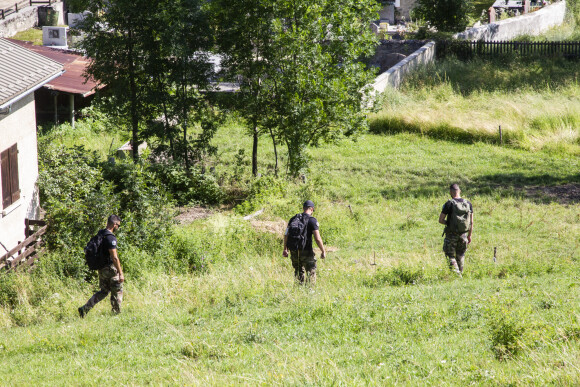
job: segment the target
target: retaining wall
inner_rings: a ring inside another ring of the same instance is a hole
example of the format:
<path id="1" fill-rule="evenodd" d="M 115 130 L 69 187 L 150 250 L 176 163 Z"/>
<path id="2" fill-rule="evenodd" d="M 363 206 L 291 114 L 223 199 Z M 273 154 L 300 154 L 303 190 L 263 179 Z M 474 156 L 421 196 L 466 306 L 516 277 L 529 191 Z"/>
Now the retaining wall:
<path id="1" fill-rule="evenodd" d="M 0 20 L 0 38 L 13 37 L 16 33 L 27 30 L 34 27 L 38 25 L 38 14 L 37 7 L 26 7 L 26 8 L 19 10 L 19 12 L 7 16 L 4 20 Z"/>
<path id="2" fill-rule="evenodd" d="M 12 37 L 19 32 L 27 30 L 36 26 L 38 26 L 38 6 L 27 6 L 27 7 L 20 9 L 19 12 L 8 15 L 4 20 L 0 20 L 0 38 Z M 59 12 L 57 24 L 64 25 L 64 14 L 63 9 L 64 7 L 62 1 L 51 5 L 52 8 Z"/>
<path id="3" fill-rule="evenodd" d="M 538 35 L 555 26 L 562 24 L 565 18 L 566 6 L 566 1 L 559 1 L 534 12 L 481 26 L 469 29 L 463 32 L 454 35 L 455 39 L 472 40 L 498 41 L 511 40 L 522 35 Z"/>
<path id="4" fill-rule="evenodd" d="M 398 88 L 404 79 L 405 75 L 413 70 L 420 65 L 432 62 L 435 60 L 435 42 L 431 41 L 426 44 L 385 72 L 376 77 L 372 87 L 377 92 L 383 92 L 388 87 Z"/>

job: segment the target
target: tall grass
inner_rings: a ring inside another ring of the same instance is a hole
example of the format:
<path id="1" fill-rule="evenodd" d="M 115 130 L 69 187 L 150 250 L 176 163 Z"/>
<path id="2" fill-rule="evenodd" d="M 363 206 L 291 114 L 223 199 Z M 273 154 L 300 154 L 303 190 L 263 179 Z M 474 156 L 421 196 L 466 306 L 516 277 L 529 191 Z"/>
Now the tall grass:
<path id="1" fill-rule="evenodd" d="M 528 132 L 511 129 L 509 124 L 529 120 L 529 132 L 547 138 L 553 127 L 577 127 L 575 88 L 567 83 L 571 76 L 552 68 L 559 80 L 550 91 L 536 85 L 487 90 L 490 80 L 471 86 L 461 79 L 476 79 L 473 66 L 451 61 L 444 66 L 466 72 L 449 71 L 447 78 L 436 68 L 417 77 L 401 92 L 390 92 L 384 115 L 407 120 L 418 129 L 382 130 L 376 117 L 371 132 L 354 141 L 329 145 L 309 150 L 311 166 L 299 182 L 273 177 L 273 148 L 267 136 L 260 138 L 259 178 L 251 179 L 249 161 L 239 150 L 251 150 L 251 139 L 235 119 L 228 121 L 213 140 L 220 153 L 208 163 L 224 183 L 243 186 L 250 195 L 233 210 L 216 207 L 214 216 L 177 227 L 170 240 L 160 240 L 157 254 L 119 246 L 119 254 L 126 271 L 123 313 L 112 317 L 106 300 L 96 306 L 82 321 L 75 312 L 96 288 L 96 281 L 72 280 L 60 271 L 66 264 L 59 255 L 44 255 L 33 274 L 0 275 L 0 384 L 21 385 L 183 384 L 188 385 L 571 385 L 580 384 L 580 300 L 577 277 L 580 254 L 580 199 L 574 191 L 580 183 L 580 162 L 572 139 L 560 139 L 553 144 L 567 149 L 540 147 L 532 153 Z M 296 213 L 305 199 L 314 200 L 323 240 L 329 251 L 326 261 L 319 260 L 317 286 L 296 286 L 289 259 L 281 257 L 283 223 Z M 460 280 L 448 268 L 442 250 L 441 226 L 436 223 L 451 182 L 458 182 L 476 209 L 474 239 L 467 253 L 465 275 Z M 473 123 L 475 116 L 486 120 L 489 114 L 474 101 L 494 109 L 510 146 L 498 146 L 492 125 L 488 132 Z M 482 74 L 499 74 L 508 86 L 510 76 L 498 66 L 482 63 Z M 93 148 L 101 147 L 91 135 L 81 138 L 66 130 L 59 142 L 95 141 Z M 241 217 L 263 207 L 264 213 L 250 222 Z M 568 101 L 567 107 L 545 105 L 538 95 L 560 105 Z M 429 132 L 440 125 L 439 134 Z M 424 116 L 426 125 L 416 124 Z"/>
<path id="2" fill-rule="evenodd" d="M 532 151 L 544 149 L 576 155 L 580 154 L 580 99 L 574 97 L 580 93 L 578 82 L 579 71 L 575 62 L 537 58 L 532 60 L 510 56 L 491 61 L 476 59 L 467 63 L 454 59 L 448 59 L 429 66 L 409 78 L 401 91 L 389 90 L 383 110 L 371 118 L 371 130 L 375 133 L 388 133 L 411 132 L 443 139 L 470 143 L 479 142 L 500 143 L 499 129 L 501 125 L 504 143 Z"/>

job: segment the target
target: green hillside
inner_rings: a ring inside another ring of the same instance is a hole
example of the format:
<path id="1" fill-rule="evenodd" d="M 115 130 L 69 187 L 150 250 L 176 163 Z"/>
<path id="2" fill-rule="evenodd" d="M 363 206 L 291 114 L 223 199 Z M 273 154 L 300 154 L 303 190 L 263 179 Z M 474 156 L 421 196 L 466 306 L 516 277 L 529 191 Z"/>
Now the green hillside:
<path id="1" fill-rule="evenodd" d="M 468 90 L 463 87 L 475 77 L 476 67 L 463 67 L 463 76 L 433 77 L 463 64 L 449 61 L 415 76 L 402 91 L 389 93 L 383 110 L 371 118 L 371 131 L 355 140 L 309 149 L 310 169 L 297 181 L 273 177 L 273 151 L 267 135 L 260 141 L 260 179 L 251 180 L 248 156 L 252 141 L 234 116 L 225 122 L 213 140 L 219 151 L 206 165 L 229 196 L 221 205 L 189 210 L 190 220 L 175 226 L 171 241 L 159 240 L 155 250 L 126 248 L 120 235 L 119 255 L 126 272 L 123 313 L 112 317 L 108 300 L 101 302 L 81 321 L 76 312 L 97 286 L 62 272 L 62 260 L 71 259 L 67 253 L 45 255 L 36 272 L 0 276 L 0 383 L 4 385 L 259 385 L 576 385 L 580 383 L 580 284 L 578 280 L 580 252 L 580 182 L 578 85 L 555 65 L 553 89 L 521 87 L 529 78 L 481 85 Z M 304 199 L 314 200 L 322 237 L 330 251 L 326 260 L 318 262 L 318 283 L 314 286 L 294 285 L 290 259 L 282 257 L 282 232 L 289 217 L 298 212 Z M 475 210 L 475 227 L 463 278 L 458 278 L 448 269 L 442 250 L 441 226 L 436 223 L 451 182 L 458 182 Z M 73 130 L 66 126 L 42 132 L 53 144 L 86 145 L 105 158 L 111 145 L 123 143 L 123 134 L 92 129 L 89 121 Z M 500 64 L 474 63 L 485 71 L 503 75 Z M 500 124 L 506 128 L 506 142 L 500 145 L 495 129 Z M 241 217 L 263 208 L 265 212 L 248 222 Z M 190 270 L 183 270 L 179 260 L 190 260 Z"/>

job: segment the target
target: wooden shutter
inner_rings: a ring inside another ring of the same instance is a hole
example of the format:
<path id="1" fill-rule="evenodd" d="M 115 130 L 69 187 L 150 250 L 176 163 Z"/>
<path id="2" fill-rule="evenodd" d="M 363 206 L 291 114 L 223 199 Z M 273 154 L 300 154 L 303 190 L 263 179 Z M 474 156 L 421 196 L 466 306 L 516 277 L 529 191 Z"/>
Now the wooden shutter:
<path id="1" fill-rule="evenodd" d="M 19 179 L 18 160 L 18 151 L 16 143 L 10 148 L 9 161 L 10 167 L 11 195 L 12 199 L 11 203 L 15 203 L 20 197 Z"/>
<path id="2" fill-rule="evenodd" d="M 9 157 L 10 149 L 3 151 L 0 155 L 1 165 L 1 169 L 0 171 L 1 175 L 0 177 L 2 181 L 2 207 L 5 208 L 11 204 L 12 200 L 12 194 L 10 190 L 10 176 Z"/>
<path id="3" fill-rule="evenodd" d="M 5 208 L 17 201 L 20 197 L 18 169 L 18 150 L 16 144 L 11 147 L 0 154 L 1 165 L 2 195 L 2 207 Z"/>

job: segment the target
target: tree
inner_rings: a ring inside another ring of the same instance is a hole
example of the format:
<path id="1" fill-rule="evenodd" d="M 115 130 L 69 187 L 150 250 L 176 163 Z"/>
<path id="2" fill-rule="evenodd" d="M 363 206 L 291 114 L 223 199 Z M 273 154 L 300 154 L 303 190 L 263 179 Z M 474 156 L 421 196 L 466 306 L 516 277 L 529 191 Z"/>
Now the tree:
<path id="1" fill-rule="evenodd" d="M 252 173 L 255 177 L 258 172 L 258 143 L 260 134 L 267 129 L 262 126 L 263 118 L 268 112 L 268 101 L 269 96 L 265 89 L 267 85 L 265 81 L 272 69 L 272 59 L 274 55 L 271 44 L 272 34 L 271 24 L 274 18 L 272 0 L 217 0 L 212 2 L 214 14 L 214 23 L 216 27 L 216 41 L 220 52 L 224 57 L 222 63 L 227 78 L 239 80 L 240 89 L 236 96 L 238 110 L 247 123 L 253 140 L 252 151 Z M 273 137 L 274 148 L 276 149 L 276 141 Z"/>
<path id="2" fill-rule="evenodd" d="M 158 40 L 161 47 L 160 54 L 151 58 L 163 63 L 151 66 L 154 73 L 156 69 L 163 69 L 155 73 L 161 90 L 165 90 L 163 97 L 164 105 L 163 114 L 171 141 L 177 143 L 180 152 L 173 152 L 173 158 L 182 160 L 186 169 L 190 169 L 192 159 L 199 162 L 203 154 L 216 151 L 209 143 L 216 130 L 218 120 L 213 108 L 202 93 L 210 89 L 210 79 L 214 71 L 209 59 L 209 52 L 213 45 L 208 15 L 204 0 L 172 0 L 165 4 L 162 15 L 163 21 Z M 201 132 L 193 141 L 190 140 L 191 134 L 188 129 L 194 121 L 200 124 Z M 171 128 L 170 122 L 176 122 L 181 135 L 177 138 L 175 128 Z"/>
<path id="3" fill-rule="evenodd" d="M 149 103 L 150 99 L 148 95 L 152 90 L 150 78 L 143 65 L 150 49 L 149 44 L 154 40 L 157 10 L 148 0 L 115 0 L 113 1 L 89 1 L 88 6 L 89 14 L 83 22 L 81 28 L 87 34 L 80 44 L 91 61 L 86 71 L 87 76 L 94 78 L 99 84 L 106 85 L 108 90 L 112 97 L 109 107 L 110 112 L 120 115 L 126 119 L 131 129 L 134 159 L 138 158 L 137 148 L 141 141 L 139 135 L 140 125 L 146 120 L 155 116 L 157 112 Z M 156 6 L 162 3 L 153 2 Z"/>
<path id="4" fill-rule="evenodd" d="M 428 22 L 430 26 L 435 27 L 438 31 L 445 32 L 459 32 L 464 30 L 468 24 L 469 20 L 469 13 L 473 6 L 471 0 L 418 0 L 417 5 L 412 11 L 414 16 Z"/>
<path id="5" fill-rule="evenodd" d="M 325 0 L 314 3 L 306 0 L 280 0 L 275 2 L 276 18 L 273 22 L 273 52 L 277 53 L 276 60 L 276 71 L 271 72 L 269 80 L 272 93 L 269 119 L 275 123 L 278 138 L 288 147 L 288 171 L 295 177 L 308 163 L 305 150 L 309 146 L 316 146 L 323 142 L 333 142 L 345 137 L 353 136 L 366 129 L 366 115 L 370 94 L 367 86 L 374 77 L 374 71 L 361 64 L 361 57 L 373 55 L 377 38 L 371 33 L 369 23 L 376 17 L 377 5 L 374 0 Z"/>
<path id="6" fill-rule="evenodd" d="M 174 160 L 178 158 L 183 161 L 187 170 L 190 166 L 191 153 L 211 150 L 209 140 L 215 131 L 214 121 L 208 118 L 206 113 L 211 111 L 201 93 L 207 88 L 212 67 L 209 62 L 207 53 L 212 43 L 203 0 L 163 0 L 152 2 L 141 0 L 112 0 L 108 1 L 88 0 L 88 10 L 92 12 L 81 25 L 86 34 L 81 46 L 92 59 L 86 73 L 105 86 L 112 97 L 108 109 L 110 113 L 125 117 L 131 129 L 133 147 L 137 148 L 144 134 L 148 136 L 155 135 L 170 142 L 171 154 Z M 191 116 L 202 124 L 202 133 L 192 147 L 188 130 Z M 164 120 L 163 129 L 142 131 L 147 124 L 160 116 Z M 134 159 L 138 157 L 137 152 L 133 152 Z"/>
<path id="7" fill-rule="evenodd" d="M 259 134 L 265 131 L 269 132 L 275 146 L 278 141 L 287 145 L 289 160 L 288 168 L 291 175 L 297 175 L 302 168 L 306 166 L 305 150 L 308 146 L 338 139 L 358 133 L 366 127 L 364 99 L 368 96 L 365 87 L 373 77 L 373 72 L 360 63 L 361 56 L 373 54 L 376 41 L 369 28 L 370 21 L 376 18 L 377 4 L 375 0 L 322 0 L 315 2 L 307 0 L 233 0 L 236 6 L 227 7 L 232 1 L 216 0 L 215 4 L 222 10 L 217 12 L 220 29 L 218 41 L 226 57 L 224 64 L 231 76 L 239 75 L 241 80 L 239 97 L 244 107 L 242 114 L 248 121 L 253 138 L 253 173 L 257 173 L 257 146 Z"/>

